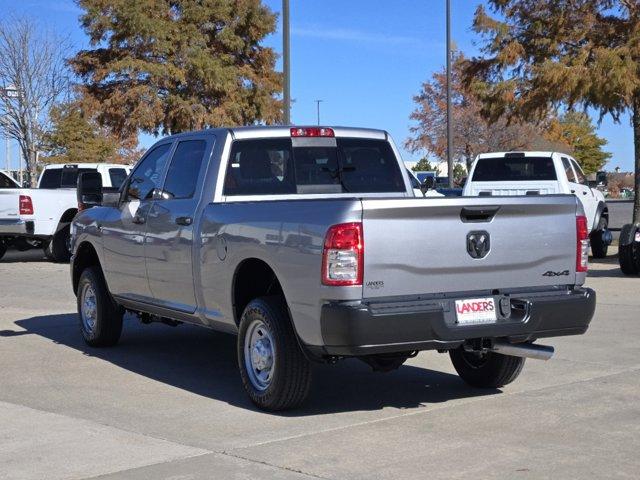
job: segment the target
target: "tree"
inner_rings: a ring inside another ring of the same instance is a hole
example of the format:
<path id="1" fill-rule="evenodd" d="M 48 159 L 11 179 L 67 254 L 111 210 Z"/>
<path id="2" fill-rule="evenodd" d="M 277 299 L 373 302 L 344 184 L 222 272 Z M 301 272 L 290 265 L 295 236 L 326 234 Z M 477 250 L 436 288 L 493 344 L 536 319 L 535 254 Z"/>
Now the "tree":
<path id="1" fill-rule="evenodd" d="M 591 120 L 587 114 L 582 112 L 569 111 L 561 117 L 550 122 L 548 130 L 546 134 L 550 140 L 559 143 L 566 143 L 569 148 L 568 153 L 571 153 L 581 166 L 585 173 L 594 173 L 602 169 L 606 162 L 611 156 L 611 154 L 602 150 L 602 147 L 607 144 L 606 140 L 598 136 L 595 132 L 595 128 Z"/>
<path id="2" fill-rule="evenodd" d="M 272 49 L 261 45 L 262 40 L 275 29 L 276 16 L 258 0 L 78 0 L 78 4 L 85 10 L 80 22 L 90 38 L 91 49 L 80 51 L 69 63 L 84 82 L 80 93 L 99 107 L 98 121 L 122 135 L 135 134 L 140 130 L 154 134 L 179 132 L 212 126 L 279 122 L 282 117 L 282 102 L 278 96 L 281 89 L 281 75 L 274 70 L 276 55 Z"/>
<path id="3" fill-rule="evenodd" d="M 452 124 L 454 151 L 453 155 L 454 161 L 465 161 L 468 168 L 476 155 L 483 152 L 534 149 L 557 149 L 557 145 L 545 138 L 543 125 L 521 121 L 508 122 L 506 117 L 487 119 L 482 114 L 483 104 L 479 96 L 463 82 L 463 70 L 466 60 L 462 54 L 456 53 L 453 60 L 452 77 Z M 410 118 L 418 123 L 410 128 L 411 135 L 404 145 L 412 152 L 425 151 L 445 161 L 447 154 L 446 119 L 446 71 L 434 73 L 431 79 L 423 84 L 420 93 L 413 98 L 417 106 Z"/>
<path id="4" fill-rule="evenodd" d="M 634 133 L 635 153 L 635 190 L 640 192 L 640 43 L 638 39 L 640 28 L 640 4 L 635 0 L 489 0 L 489 5 L 500 18 L 491 17 L 482 6 L 478 7 L 474 21 L 474 30 L 484 37 L 483 56 L 470 60 L 465 68 L 466 84 L 475 89 L 484 101 L 484 114 L 491 118 L 509 117 L 522 119 L 541 118 L 552 108 L 566 105 L 571 109 L 577 106 L 596 109 L 601 117 L 611 115 L 616 122 L 624 112 L 631 112 Z M 635 195 L 633 222 L 640 222 L 640 195 Z"/>
<path id="5" fill-rule="evenodd" d="M 30 183 L 34 184 L 36 173 L 37 153 L 49 120 L 48 115 L 52 107 L 64 98 L 69 89 L 69 74 L 64 59 L 67 48 L 64 40 L 52 33 L 44 30 L 31 20 L 24 18 L 10 17 L 0 22 L 0 129 L 4 134 L 18 143 L 24 160 Z"/>
<path id="6" fill-rule="evenodd" d="M 463 179 L 467 176 L 468 172 L 466 168 L 460 163 L 455 163 L 454 166 L 453 172 L 454 180 L 456 185 L 460 185 L 461 184 Z"/>
<path id="7" fill-rule="evenodd" d="M 115 163 L 132 164 L 143 154 L 137 147 L 137 140 L 135 136 L 127 138 L 121 138 L 113 134 L 106 128 L 101 126 L 88 114 L 82 108 L 80 100 L 55 107 L 51 113 L 52 128 L 43 136 L 43 148 L 48 162 L 55 163 L 100 163 L 104 162 Z"/>
<path id="8" fill-rule="evenodd" d="M 412 169 L 414 172 L 421 171 L 431 171 L 435 170 L 435 167 L 431 164 L 427 158 L 428 157 L 422 157 L 424 158 L 420 159 Z"/>

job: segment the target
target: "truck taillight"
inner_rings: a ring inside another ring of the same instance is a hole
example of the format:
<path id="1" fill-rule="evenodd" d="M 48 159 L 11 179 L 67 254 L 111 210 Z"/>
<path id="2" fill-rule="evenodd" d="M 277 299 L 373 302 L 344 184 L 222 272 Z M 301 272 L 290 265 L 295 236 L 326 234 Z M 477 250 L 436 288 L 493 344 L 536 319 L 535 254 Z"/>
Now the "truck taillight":
<path id="1" fill-rule="evenodd" d="M 322 261 L 322 281 L 323 285 L 337 286 L 362 285 L 364 262 L 364 248 L 362 223 L 355 222 L 334 225 L 329 228 L 325 238 Z"/>
<path id="2" fill-rule="evenodd" d="M 34 211 L 32 201 L 30 196 L 24 195 L 19 195 L 19 215 L 33 215 Z"/>
<path id="3" fill-rule="evenodd" d="M 290 129 L 291 137 L 334 137 L 335 135 L 333 129 L 324 127 L 295 127 Z"/>
<path id="4" fill-rule="evenodd" d="M 589 242 L 589 235 L 586 216 L 576 216 L 576 231 L 577 235 L 576 254 L 576 272 L 587 272 L 588 268 L 588 255 L 590 243 Z"/>

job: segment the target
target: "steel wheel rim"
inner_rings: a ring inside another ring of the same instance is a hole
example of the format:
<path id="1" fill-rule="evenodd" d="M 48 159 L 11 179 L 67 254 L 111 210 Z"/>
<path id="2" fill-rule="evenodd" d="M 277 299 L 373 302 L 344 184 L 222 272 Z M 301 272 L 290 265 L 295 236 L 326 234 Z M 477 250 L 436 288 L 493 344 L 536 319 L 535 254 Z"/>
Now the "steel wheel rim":
<path id="1" fill-rule="evenodd" d="M 472 352 L 468 352 L 463 349 L 462 354 L 463 361 L 471 368 L 474 369 L 478 369 L 483 367 L 487 362 L 489 358 L 490 352 L 483 353 L 479 354 Z"/>
<path id="2" fill-rule="evenodd" d="M 260 320 L 254 320 L 249 326 L 246 333 L 244 343 L 244 353 L 245 369 L 251 383 L 257 390 L 262 391 L 266 390 L 269 386 L 272 380 L 275 369 L 275 344 L 271 333 L 264 322 Z"/>
<path id="3" fill-rule="evenodd" d="M 97 316 L 97 300 L 95 291 L 92 285 L 88 284 L 83 287 L 81 294 L 80 313 L 84 328 L 88 332 L 93 332 L 96 324 Z"/>

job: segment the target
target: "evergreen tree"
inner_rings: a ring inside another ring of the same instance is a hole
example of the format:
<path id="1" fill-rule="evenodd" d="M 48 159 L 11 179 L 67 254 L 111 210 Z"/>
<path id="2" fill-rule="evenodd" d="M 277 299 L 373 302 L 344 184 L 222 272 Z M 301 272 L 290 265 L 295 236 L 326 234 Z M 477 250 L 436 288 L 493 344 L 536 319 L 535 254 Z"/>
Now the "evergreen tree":
<path id="1" fill-rule="evenodd" d="M 91 109 L 99 112 L 97 119 L 119 134 L 133 134 L 140 130 L 154 134 L 179 132 L 213 126 L 279 122 L 282 116 L 282 103 L 278 96 L 281 90 L 281 75 L 274 70 L 276 55 L 274 51 L 261 45 L 264 38 L 275 30 L 276 15 L 257 0 L 78 0 L 79 6 L 85 10 L 80 23 L 89 36 L 91 48 L 79 52 L 69 63 L 83 81 L 81 92 L 88 102 L 93 102 Z"/>

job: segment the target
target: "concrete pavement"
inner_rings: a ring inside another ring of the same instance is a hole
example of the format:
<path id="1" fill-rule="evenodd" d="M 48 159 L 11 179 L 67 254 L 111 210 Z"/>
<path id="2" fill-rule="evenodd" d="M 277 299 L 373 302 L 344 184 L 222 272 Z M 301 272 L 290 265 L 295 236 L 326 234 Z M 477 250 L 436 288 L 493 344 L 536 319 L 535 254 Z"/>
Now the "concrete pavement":
<path id="1" fill-rule="evenodd" d="M 0 265 L 0 436 L 0 479 L 78 479 L 99 477 L 112 479 L 313 478 L 343 479 L 480 478 L 636 478 L 640 465 L 640 342 L 640 278 L 623 278 L 613 258 L 593 265 L 588 282 L 598 293 L 598 310 L 589 332 L 583 336 L 548 340 L 558 352 L 550 362 L 528 361 L 518 381 L 500 391 L 479 391 L 468 387 L 457 378 L 446 354 L 422 353 L 396 372 L 378 375 L 356 360 L 316 368 L 311 400 L 299 411 L 276 415 L 255 411 L 242 390 L 235 363 L 235 337 L 186 326 L 140 325 L 132 318 L 127 319 L 121 343 L 113 349 L 90 349 L 83 344 L 76 326 L 75 301 L 69 287 L 68 266 L 43 262 L 38 252 L 12 253 Z"/>

